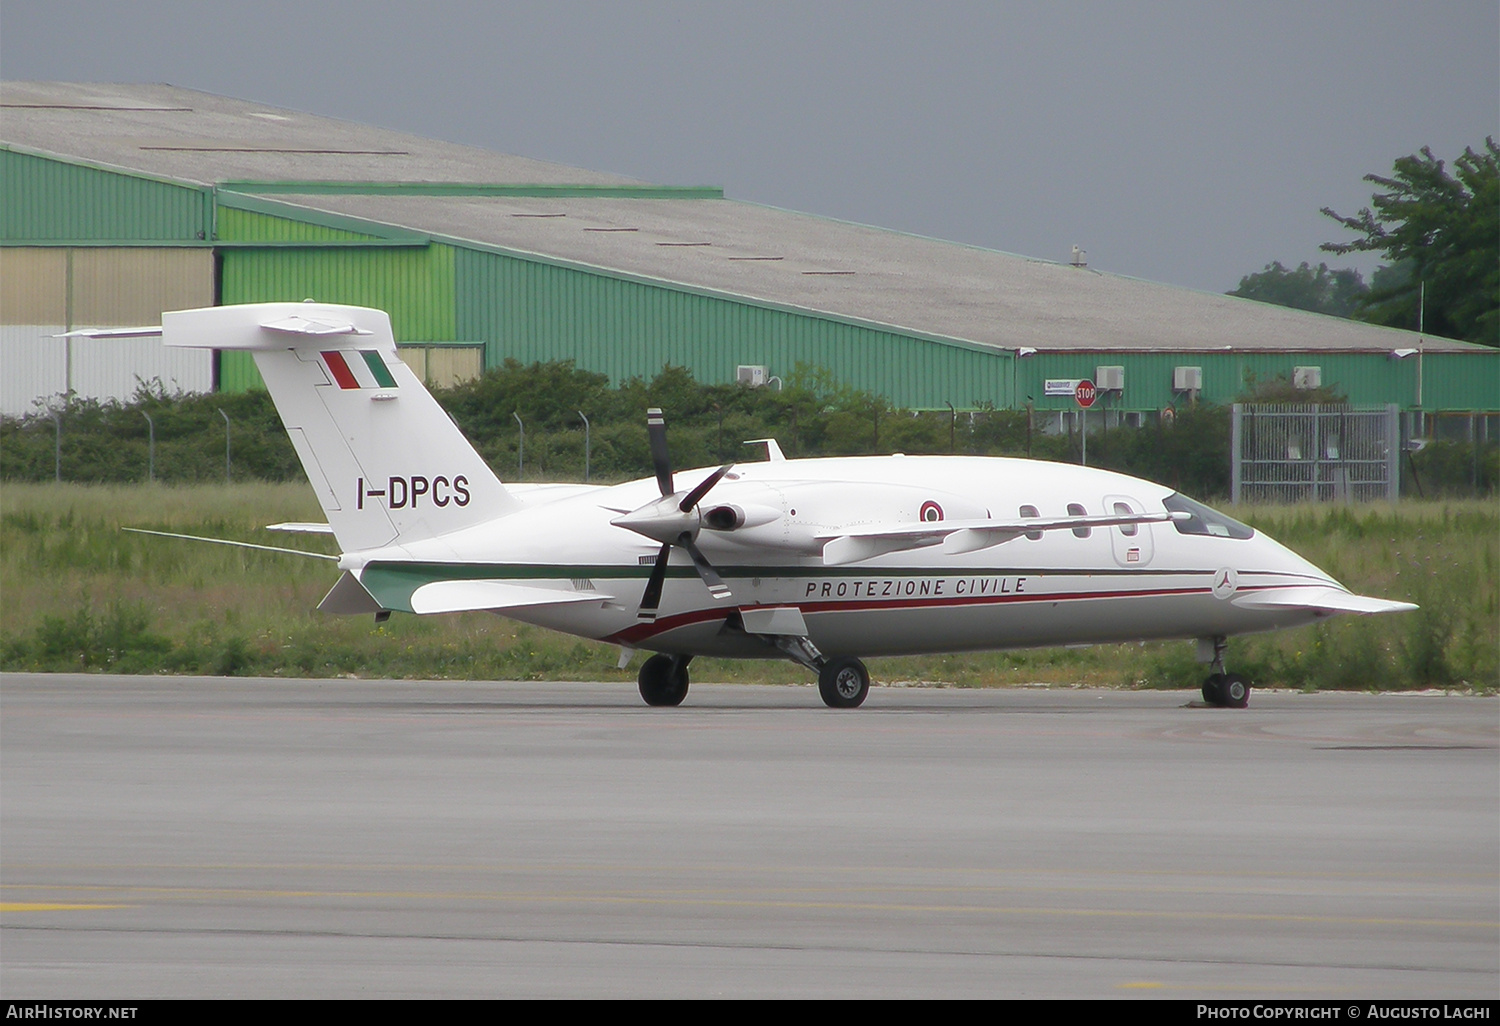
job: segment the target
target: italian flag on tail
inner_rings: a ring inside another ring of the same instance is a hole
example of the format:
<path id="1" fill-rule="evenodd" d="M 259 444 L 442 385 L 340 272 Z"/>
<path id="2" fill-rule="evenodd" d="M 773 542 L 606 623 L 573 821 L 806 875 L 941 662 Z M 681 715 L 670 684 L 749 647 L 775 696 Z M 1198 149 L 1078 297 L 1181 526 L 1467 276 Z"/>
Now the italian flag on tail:
<path id="1" fill-rule="evenodd" d="M 341 389 L 396 388 L 397 384 L 377 350 L 335 350 L 321 352 L 322 359 L 332 378 Z"/>

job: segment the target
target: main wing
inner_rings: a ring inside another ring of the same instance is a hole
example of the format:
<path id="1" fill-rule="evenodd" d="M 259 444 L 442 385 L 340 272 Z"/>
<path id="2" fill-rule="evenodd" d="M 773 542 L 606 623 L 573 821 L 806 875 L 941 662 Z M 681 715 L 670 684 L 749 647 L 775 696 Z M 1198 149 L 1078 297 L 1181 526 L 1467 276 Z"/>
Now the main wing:
<path id="1" fill-rule="evenodd" d="M 589 587 L 578 587 L 569 582 L 524 584 L 494 579 L 468 579 L 429 581 L 412 586 L 411 582 L 385 587 L 368 584 L 347 569 L 317 607 L 322 611 L 337 614 L 366 614 L 396 609 L 422 614 L 470 611 L 502 612 L 526 607 L 609 602 L 614 597 Z"/>
<path id="2" fill-rule="evenodd" d="M 1004 543 L 1027 534 L 1048 531 L 1089 529 L 1190 519 L 1191 513 L 1165 511 L 1158 513 L 1131 513 L 1035 518 L 937 521 L 890 525 L 872 525 L 826 532 L 817 536 L 824 543 L 823 556 L 825 565 L 842 565 L 893 552 L 938 545 L 948 554 L 966 553 Z"/>

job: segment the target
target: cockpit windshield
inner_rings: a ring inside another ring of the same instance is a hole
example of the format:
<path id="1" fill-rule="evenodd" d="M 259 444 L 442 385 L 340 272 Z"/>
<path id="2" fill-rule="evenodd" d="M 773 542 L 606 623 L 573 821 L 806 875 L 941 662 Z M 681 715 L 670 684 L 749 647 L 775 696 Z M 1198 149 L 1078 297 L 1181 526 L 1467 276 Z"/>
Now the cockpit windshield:
<path id="1" fill-rule="evenodd" d="M 1164 507 L 1171 512 L 1186 512 L 1192 515 L 1189 519 L 1174 520 L 1173 524 L 1178 532 L 1185 535 L 1198 535 L 1242 539 L 1248 539 L 1254 536 L 1254 529 L 1177 492 L 1163 500 Z"/>

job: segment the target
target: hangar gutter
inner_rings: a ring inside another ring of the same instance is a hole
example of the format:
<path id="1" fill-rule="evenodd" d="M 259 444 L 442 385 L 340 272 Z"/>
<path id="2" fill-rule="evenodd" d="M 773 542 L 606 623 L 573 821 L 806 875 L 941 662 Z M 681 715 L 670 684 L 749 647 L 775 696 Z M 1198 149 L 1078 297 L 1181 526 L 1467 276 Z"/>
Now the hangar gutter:
<path id="1" fill-rule="evenodd" d="M 276 181 L 227 180 L 217 183 L 220 191 L 260 195 L 287 194 L 316 195 L 378 195 L 466 196 L 578 199 L 593 198 L 689 200 L 694 199 L 724 199 L 722 188 L 710 186 L 679 186 L 524 183 L 416 182 L 361 182 L 280 180 Z"/>

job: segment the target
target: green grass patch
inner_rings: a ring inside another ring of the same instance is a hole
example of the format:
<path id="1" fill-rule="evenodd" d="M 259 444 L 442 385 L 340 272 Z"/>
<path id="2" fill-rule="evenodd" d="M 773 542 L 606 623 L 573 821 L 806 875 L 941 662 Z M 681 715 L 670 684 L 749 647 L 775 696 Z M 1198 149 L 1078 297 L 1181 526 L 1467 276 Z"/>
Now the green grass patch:
<path id="1" fill-rule="evenodd" d="M 314 610 L 338 574 L 327 561 L 138 535 L 120 530 L 128 526 L 334 552 L 331 537 L 266 535 L 265 524 L 323 518 L 306 484 L 196 486 L 7 484 L 0 491 L 0 667 L 10 670 L 416 678 L 633 680 L 636 668 L 616 669 L 618 650 L 482 613 L 419 617 L 398 614 L 381 626 L 368 617 L 334 617 Z M 1317 626 L 1232 641 L 1229 664 L 1261 686 L 1394 690 L 1437 687 L 1493 691 L 1500 686 L 1500 507 L 1488 500 L 1350 506 L 1242 507 L 1231 512 L 1324 568 L 1357 592 L 1420 603 L 1419 612 L 1375 617 L 1340 616 Z M 1174 688 L 1198 686 L 1204 674 L 1189 643 L 1175 642 L 872 659 L 875 679 L 965 687 L 1034 683 Z M 692 675 L 699 681 L 790 683 L 810 681 L 807 670 L 787 662 L 698 659 Z"/>

